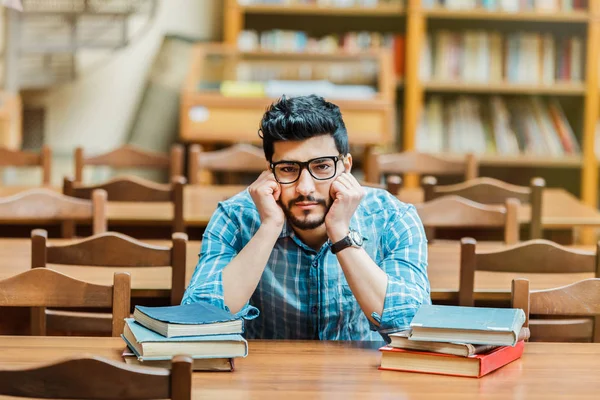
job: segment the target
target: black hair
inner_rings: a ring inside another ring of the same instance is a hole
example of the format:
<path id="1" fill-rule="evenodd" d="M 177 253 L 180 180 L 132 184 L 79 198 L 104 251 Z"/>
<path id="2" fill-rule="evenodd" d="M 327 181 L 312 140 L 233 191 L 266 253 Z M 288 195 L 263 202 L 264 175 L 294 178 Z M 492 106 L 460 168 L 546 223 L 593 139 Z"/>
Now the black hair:
<path id="1" fill-rule="evenodd" d="M 266 159 L 271 163 L 274 151 L 274 141 L 299 141 L 322 135 L 331 135 L 340 154 L 346 155 L 349 151 L 348 138 L 346 128 L 339 107 L 319 96 L 311 95 L 287 98 L 283 96 L 269 107 L 260 122 L 259 135 L 263 140 L 263 147 Z"/>

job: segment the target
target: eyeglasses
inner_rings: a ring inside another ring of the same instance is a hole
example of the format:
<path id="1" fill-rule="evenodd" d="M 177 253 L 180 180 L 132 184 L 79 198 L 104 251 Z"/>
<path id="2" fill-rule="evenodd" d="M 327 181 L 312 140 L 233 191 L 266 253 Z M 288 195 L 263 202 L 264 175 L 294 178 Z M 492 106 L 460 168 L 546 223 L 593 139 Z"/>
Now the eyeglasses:
<path id="1" fill-rule="evenodd" d="M 300 177 L 302 170 L 306 168 L 314 179 L 319 180 L 327 180 L 333 178 L 337 171 L 337 162 L 343 159 L 344 156 L 341 154 L 337 156 L 326 156 L 312 159 L 305 162 L 289 161 L 280 161 L 269 164 L 278 183 L 283 184 L 290 184 L 296 182 Z"/>

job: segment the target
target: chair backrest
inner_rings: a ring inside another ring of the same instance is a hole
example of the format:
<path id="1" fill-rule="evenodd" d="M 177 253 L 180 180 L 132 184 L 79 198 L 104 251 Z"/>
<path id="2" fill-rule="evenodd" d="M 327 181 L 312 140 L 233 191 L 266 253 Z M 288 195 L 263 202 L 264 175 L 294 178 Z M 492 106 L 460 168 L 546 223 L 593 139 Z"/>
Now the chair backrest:
<path id="1" fill-rule="evenodd" d="M 11 196 L 0 198 L 0 219 L 5 223 L 15 222 L 20 223 L 26 222 L 31 223 L 61 222 L 63 227 L 63 237 L 73 237 L 75 221 L 91 220 L 94 233 L 106 232 L 107 227 L 107 193 L 103 190 L 95 190 L 91 192 L 89 198 L 85 200 L 58 193 L 50 189 L 40 188 L 23 191 Z"/>
<path id="2" fill-rule="evenodd" d="M 169 174 L 170 180 L 174 177 L 183 175 L 183 147 L 178 144 L 173 144 L 169 155 L 161 153 L 144 150 L 129 144 L 120 147 L 109 152 L 93 156 L 85 156 L 83 148 L 77 147 L 74 152 L 74 158 L 75 182 L 83 182 L 83 170 L 86 165 L 93 166 L 108 166 L 114 168 L 145 168 L 169 170 Z"/>
<path id="3" fill-rule="evenodd" d="M 48 146 L 43 146 L 40 153 L 25 151 L 11 150 L 0 146 L 0 166 L 13 166 L 17 167 L 34 166 L 40 166 L 42 170 L 42 185 L 49 185 L 51 180 L 51 173 L 52 151 Z"/>
<path id="4" fill-rule="evenodd" d="M 570 319 L 563 321 L 559 319 L 543 320 L 537 320 L 551 326 L 538 332 L 549 334 L 551 341 L 590 341 L 600 343 L 600 278 L 592 278 L 573 283 L 573 284 L 557 288 L 535 291 L 530 291 L 528 279 L 515 279 L 512 283 L 512 307 L 524 309 L 527 319 L 524 326 L 529 326 L 534 322 L 529 319 L 530 315 L 544 316 L 583 317 L 592 317 L 585 320 L 587 324 L 583 323 L 579 320 L 574 321 Z M 536 330 L 531 330 L 531 339 L 537 340 L 544 339 L 536 336 Z"/>
<path id="5" fill-rule="evenodd" d="M 461 175 L 467 180 L 478 177 L 478 164 L 477 160 L 473 154 L 466 154 L 464 160 L 448 160 L 428 154 L 414 151 L 408 151 L 397 153 L 381 154 L 375 153 L 370 155 L 367 160 L 368 167 L 366 180 L 370 182 L 380 182 L 382 175 L 399 174 L 412 174 L 442 176 Z"/>
<path id="6" fill-rule="evenodd" d="M 70 178 L 65 177 L 63 183 L 63 194 L 82 199 L 88 199 L 93 191 L 99 189 L 104 190 L 107 194 L 109 201 L 122 202 L 169 202 L 173 203 L 173 223 L 172 221 L 173 232 L 185 232 L 184 213 L 184 199 L 183 192 L 186 181 L 184 177 L 180 176 L 174 177 L 170 184 L 161 184 L 141 178 L 133 176 L 126 176 L 124 177 L 116 178 L 100 184 L 87 186 Z"/>
<path id="7" fill-rule="evenodd" d="M 504 206 L 500 205 L 486 205 L 474 202 L 458 196 L 444 196 L 425 203 L 416 204 L 415 206 L 423 224 L 426 229 L 447 227 L 458 228 L 504 228 L 504 243 L 511 244 L 518 242 L 519 238 L 519 232 L 518 213 L 519 201 L 515 199 L 508 199 Z M 434 240 L 433 236 L 427 239 Z"/>
<path id="8" fill-rule="evenodd" d="M 171 305 L 180 304 L 185 290 L 186 268 L 186 255 L 188 236 L 183 233 L 173 233 L 171 246 L 159 246 L 147 244 L 123 234 L 114 232 L 106 232 L 63 245 L 48 244 L 47 232 L 41 229 L 32 230 L 31 241 L 32 248 L 31 255 L 31 268 L 43 268 L 50 264 L 84 266 L 137 268 L 144 267 L 170 267 L 172 284 L 171 295 Z"/>
<path id="9" fill-rule="evenodd" d="M 97 285 L 81 281 L 50 269 L 38 268 L 26 271 L 18 275 L 0 281 L 0 306 L 21 307 L 60 307 L 93 308 L 112 308 L 112 336 L 118 336 L 123 333 L 124 319 L 129 316 L 130 298 L 130 274 L 122 273 L 114 273 L 114 284 L 110 286 Z M 45 321 L 39 318 L 32 318 L 32 334 L 37 335 L 45 335 L 46 330 Z"/>
<path id="10" fill-rule="evenodd" d="M 196 144 L 190 146 L 188 154 L 188 175 L 190 184 L 195 184 L 202 183 L 202 175 L 213 172 L 253 172 L 260 173 L 268 168 L 268 164 L 265 158 L 263 150 L 253 145 L 238 143 L 224 149 L 213 151 L 204 151 L 200 145 Z"/>
<path id="11" fill-rule="evenodd" d="M 532 179 L 529 187 L 513 185 L 493 178 L 483 177 L 477 178 L 457 184 L 438 186 L 436 178 L 432 176 L 423 177 L 422 183 L 425 201 L 429 201 L 441 196 L 456 195 L 484 204 L 504 204 L 508 198 L 515 198 L 523 204 L 530 204 L 531 211 L 530 228 L 530 239 L 537 239 L 542 238 L 542 202 L 543 190 L 545 186 L 545 179 L 537 177 Z"/>
<path id="12" fill-rule="evenodd" d="M 476 240 L 471 238 L 462 238 L 461 243 L 459 298 L 459 306 L 474 306 L 474 281 L 476 271 L 519 273 L 551 273 L 556 274 L 565 273 L 569 274 L 576 273 L 595 273 L 595 276 L 600 278 L 600 259 L 598 255 L 598 246 L 596 251 L 586 251 L 565 247 L 550 241 L 541 239 L 531 240 L 497 250 L 476 251 Z"/>
<path id="13" fill-rule="evenodd" d="M 67 358 L 53 363 L 22 369 L 0 369 L 0 394 L 19 397 L 53 399 L 155 399 L 190 400 L 192 387 L 192 357 L 185 355 L 178 355 L 172 358 L 172 369 L 138 367 L 96 356 L 83 356 Z"/>

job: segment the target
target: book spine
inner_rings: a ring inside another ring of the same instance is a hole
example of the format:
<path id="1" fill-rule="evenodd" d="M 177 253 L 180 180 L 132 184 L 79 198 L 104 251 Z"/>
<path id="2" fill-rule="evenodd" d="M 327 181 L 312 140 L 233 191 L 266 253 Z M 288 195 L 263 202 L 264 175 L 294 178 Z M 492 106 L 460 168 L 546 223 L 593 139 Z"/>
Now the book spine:
<path id="1" fill-rule="evenodd" d="M 490 354 L 480 358 L 480 366 L 479 377 L 481 377 L 516 360 L 522 356 L 524 348 L 524 341 L 520 341 L 513 347 L 504 347 Z"/>
<path id="2" fill-rule="evenodd" d="M 512 331 L 514 339 L 512 346 L 515 346 L 517 343 L 520 331 L 522 326 L 526 319 L 524 311 L 520 309 L 517 309 L 513 323 L 512 327 Z"/>

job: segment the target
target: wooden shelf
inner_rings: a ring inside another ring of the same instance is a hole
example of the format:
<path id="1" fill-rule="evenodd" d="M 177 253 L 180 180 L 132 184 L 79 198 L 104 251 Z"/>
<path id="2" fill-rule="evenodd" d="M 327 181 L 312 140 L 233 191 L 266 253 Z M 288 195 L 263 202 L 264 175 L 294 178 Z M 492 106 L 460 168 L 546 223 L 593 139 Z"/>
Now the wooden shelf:
<path id="1" fill-rule="evenodd" d="M 436 8 L 438 9 L 424 10 L 425 17 L 433 19 L 451 19 L 474 20 L 522 21 L 531 22 L 552 22 L 575 23 L 586 23 L 589 19 L 589 13 L 585 10 L 579 10 L 567 12 L 550 12 L 528 11 L 511 12 L 501 11 L 469 10 L 450 10 L 442 8 Z"/>
<path id="2" fill-rule="evenodd" d="M 581 168 L 583 161 L 582 156 L 567 155 L 562 157 L 529 155 L 517 155 L 513 156 L 490 154 L 481 154 L 476 156 L 480 166 L 513 167 L 519 167 L 562 168 Z M 441 158 L 452 160 L 464 160 L 464 154 L 444 153 L 438 153 L 433 154 Z"/>
<path id="3" fill-rule="evenodd" d="M 356 59 L 361 60 L 365 58 L 371 58 L 376 59 L 380 52 L 376 50 L 368 51 L 346 51 L 342 49 L 334 52 L 314 52 L 308 51 L 288 52 L 268 51 L 264 50 L 248 51 L 241 51 L 240 55 L 261 58 L 299 58 L 304 60 L 309 59 Z"/>
<path id="4" fill-rule="evenodd" d="M 474 93 L 505 94 L 518 94 L 541 95 L 558 95 L 579 96 L 585 94 L 585 85 L 581 83 L 561 82 L 550 85 L 539 85 L 521 84 L 501 82 L 502 83 L 475 83 L 451 81 L 429 81 L 423 83 L 423 87 L 426 91 L 437 92 Z"/>
<path id="5" fill-rule="evenodd" d="M 240 6 L 240 12 L 247 14 L 275 14 L 316 15 L 339 16 L 375 16 L 390 17 L 404 15 L 404 9 L 400 5 L 392 4 L 383 4 L 372 7 L 357 6 L 347 7 L 334 7 L 330 6 L 324 7 L 320 7 L 316 5 L 304 5 L 300 4 L 292 5 L 267 5 L 258 4 L 254 5 Z"/>

